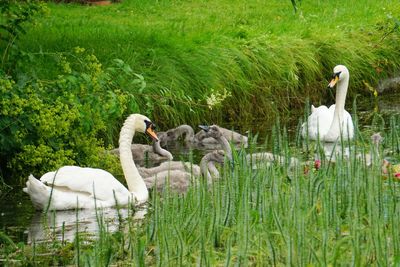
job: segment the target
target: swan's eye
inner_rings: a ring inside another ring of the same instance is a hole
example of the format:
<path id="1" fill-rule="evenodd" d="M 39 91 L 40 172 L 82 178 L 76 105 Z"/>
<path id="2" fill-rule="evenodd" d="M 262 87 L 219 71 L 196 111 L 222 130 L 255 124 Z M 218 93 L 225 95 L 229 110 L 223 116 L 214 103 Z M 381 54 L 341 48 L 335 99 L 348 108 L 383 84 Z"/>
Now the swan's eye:
<path id="1" fill-rule="evenodd" d="M 144 123 L 145 121 L 146 129 L 150 128 L 154 130 L 156 129 L 156 125 L 150 121 L 146 120 L 145 119 Z"/>
<path id="2" fill-rule="evenodd" d="M 332 79 L 339 78 L 339 77 L 341 73 L 341 71 L 337 72 L 332 74 Z"/>

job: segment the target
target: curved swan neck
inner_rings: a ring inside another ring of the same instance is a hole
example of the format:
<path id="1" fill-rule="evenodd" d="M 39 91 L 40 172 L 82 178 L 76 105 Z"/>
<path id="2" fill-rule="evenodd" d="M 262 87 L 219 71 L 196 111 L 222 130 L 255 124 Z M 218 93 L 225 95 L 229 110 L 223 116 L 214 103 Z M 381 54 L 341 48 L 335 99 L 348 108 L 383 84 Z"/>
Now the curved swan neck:
<path id="1" fill-rule="evenodd" d="M 207 167 L 209 172 L 211 176 L 215 178 L 219 178 L 220 176 L 220 174 L 213 161 L 209 161 L 211 162 L 208 162 Z"/>
<path id="2" fill-rule="evenodd" d="M 208 184 L 212 182 L 212 177 L 209 171 L 209 166 L 211 154 L 213 152 L 209 153 L 204 156 L 203 157 L 200 162 L 200 169 L 201 173 L 207 180 L 207 182 Z M 215 166 L 214 167 L 215 169 Z"/>
<path id="3" fill-rule="evenodd" d="M 203 176 L 206 177 L 208 182 L 210 182 L 214 179 L 218 179 L 219 177 L 219 172 L 215 165 L 215 163 L 224 164 L 224 158 L 225 152 L 218 150 L 214 150 L 216 151 L 210 152 L 204 156 L 201 160 L 200 165 L 200 169 Z"/>
<path id="4" fill-rule="evenodd" d="M 200 168 L 201 174 L 204 176 L 202 177 L 206 177 L 207 181 L 210 181 L 211 179 L 210 175 L 208 171 L 207 161 L 205 160 L 203 160 L 204 158 L 201 160 L 200 164 Z"/>
<path id="5" fill-rule="evenodd" d="M 188 125 L 182 125 L 178 127 L 180 131 L 180 135 L 183 135 L 181 134 L 185 133 L 185 137 L 184 141 L 187 142 L 192 142 L 194 138 L 194 131 L 192 127 Z"/>
<path id="6" fill-rule="evenodd" d="M 167 150 L 161 147 L 160 142 L 161 141 L 153 141 L 153 151 L 161 156 L 168 158 L 168 160 L 172 160 L 173 159 L 173 155 Z"/>
<path id="7" fill-rule="evenodd" d="M 347 126 L 343 125 L 345 106 L 345 104 L 346 97 L 349 81 L 349 77 L 348 75 L 344 77 L 342 78 L 344 79 L 339 80 L 337 84 L 336 95 L 336 101 L 335 105 L 334 116 L 329 130 L 327 134 L 324 139 L 328 141 L 335 141 L 332 139 L 337 139 L 338 136 L 340 136 L 340 132 L 344 129 L 342 128 Z"/>
<path id="8" fill-rule="evenodd" d="M 122 168 L 127 184 L 129 191 L 133 193 L 137 201 L 142 202 L 146 201 L 148 198 L 148 191 L 146 186 L 142 178 L 139 173 L 133 160 L 131 149 L 131 143 L 135 133 L 135 129 L 136 115 L 132 114 L 126 119 L 120 132 L 119 142 L 120 160 Z"/>
<path id="9" fill-rule="evenodd" d="M 222 136 L 218 138 L 218 140 L 222 146 L 222 147 L 225 152 L 225 154 L 230 161 L 232 161 L 232 150 L 230 145 L 227 139 L 222 135 Z"/>

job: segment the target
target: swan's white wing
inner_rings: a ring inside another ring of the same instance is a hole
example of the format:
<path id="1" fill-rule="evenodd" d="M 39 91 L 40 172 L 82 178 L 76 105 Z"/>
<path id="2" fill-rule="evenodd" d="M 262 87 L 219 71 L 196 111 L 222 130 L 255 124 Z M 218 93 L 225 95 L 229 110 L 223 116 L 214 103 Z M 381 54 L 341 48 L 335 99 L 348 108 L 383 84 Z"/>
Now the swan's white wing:
<path id="1" fill-rule="evenodd" d="M 114 199 L 114 191 L 118 199 L 121 194 L 125 196 L 129 195 L 129 192 L 113 175 L 106 171 L 99 169 L 89 168 L 85 168 L 74 166 L 64 166 L 59 169 L 58 172 L 50 172 L 43 175 L 40 180 L 45 183 L 59 187 L 64 187 L 70 190 L 70 191 L 87 193 L 99 200 L 103 200 L 105 201 Z M 53 178 L 56 173 L 56 179 Z"/>
<path id="2" fill-rule="evenodd" d="M 329 130 L 333 120 L 334 112 L 335 105 L 331 105 L 329 109 L 323 105 L 316 108 L 312 108 L 313 111 L 308 118 L 307 122 L 303 123 L 302 128 L 302 136 L 306 139 L 308 131 L 308 138 L 314 140 L 318 140 L 318 134 L 321 139 Z"/>

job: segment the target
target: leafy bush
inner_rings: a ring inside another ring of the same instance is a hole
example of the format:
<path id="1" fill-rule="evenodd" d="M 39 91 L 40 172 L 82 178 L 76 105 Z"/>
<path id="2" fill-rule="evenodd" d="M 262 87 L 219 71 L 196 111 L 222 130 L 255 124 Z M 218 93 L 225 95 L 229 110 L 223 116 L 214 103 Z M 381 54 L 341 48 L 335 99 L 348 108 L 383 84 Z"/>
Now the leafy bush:
<path id="1" fill-rule="evenodd" d="M 107 148 L 114 147 L 122 123 L 127 114 L 139 112 L 147 114 L 170 110 L 169 100 L 180 101 L 181 97 L 188 107 L 193 102 L 184 95 L 180 96 L 173 95 L 169 96 L 155 94 L 147 89 L 143 76 L 134 73 L 131 67 L 122 60 L 115 58 L 107 69 L 101 64 L 95 55 L 80 47 L 75 47 L 71 52 L 39 53 L 25 52 L 18 47 L 17 40 L 23 34 L 28 23 L 34 21 L 35 14 L 46 11 L 46 6 L 38 1 L 30 0 L 20 2 L 9 0 L 0 3 L 2 18 L 0 22 L 0 46 L 4 47 L 0 72 L 0 178 L 9 176 L 20 177 L 21 183 L 30 172 L 37 176 L 66 164 L 73 164 L 104 168 L 115 174 L 122 174 L 116 157 L 105 152 Z M 47 72 L 52 74 L 42 78 L 32 66 L 39 61 L 44 61 L 55 67 Z M 157 106 L 153 104 L 155 98 L 159 102 Z"/>
<path id="2" fill-rule="evenodd" d="M 115 173 L 121 173 L 115 157 L 107 154 L 103 148 L 113 146 L 113 138 L 118 136 L 119 128 L 127 113 L 139 112 L 138 99 L 133 95 L 142 93 L 146 86 L 143 77 L 133 72 L 131 68 L 121 60 L 114 60 L 113 65 L 105 70 L 94 55 L 86 52 L 83 48 L 76 47 L 73 52 L 48 55 L 40 55 L 55 59 L 58 63 L 59 73 L 54 80 L 41 80 L 37 78 L 26 76 L 17 82 L 8 75 L 0 75 L 0 93 L 2 97 L 0 101 L 0 149 L 1 167 L 7 169 L 6 173 L 25 179 L 30 172 L 39 175 L 66 164 L 73 164 L 105 168 Z M 142 97 L 140 104 L 151 108 L 151 104 L 147 104 L 150 98 Z M 32 60 L 36 59 L 31 55 Z"/>

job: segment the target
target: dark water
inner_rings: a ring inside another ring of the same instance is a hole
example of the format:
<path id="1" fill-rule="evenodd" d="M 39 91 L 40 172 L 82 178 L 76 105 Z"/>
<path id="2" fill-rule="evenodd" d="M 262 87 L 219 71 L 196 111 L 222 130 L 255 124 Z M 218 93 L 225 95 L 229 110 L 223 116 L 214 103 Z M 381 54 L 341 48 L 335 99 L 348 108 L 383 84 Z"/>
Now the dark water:
<path id="1" fill-rule="evenodd" d="M 50 235 L 61 240 L 72 240 L 77 230 L 84 231 L 95 235 L 98 230 L 98 217 L 95 211 L 80 210 L 78 214 L 74 211 L 66 211 L 51 213 L 45 216 L 40 212 L 35 211 L 27 194 L 23 193 L 21 187 L 16 186 L 3 188 L 0 194 L 0 231 L 5 233 L 17 242 L 23 242 L 30 243 L 34 238 L 37 242 L 48 239 Z M 392 95 L 394 94 L 373 99 L 364 98 L 361 102 L 358 98 L 357 105 L 357 114 L 361 131 L 368 128 L 374 120 L 374 109 L 379 112 L 379 117 L 387 123 L 391 115 L 396 114 L 400 114 L 400 95 Z M 102 210 L 102 217 L 111 231 L 117 228 L 119 223 L 119 219 L 134 216 L 141 218 L 147 211 L 141 210 L 134 215 L 129 209 L 125 209 L 118 211 L 114 209 Z M 250 122 L 246 125 L 234 126 L 236 125 L 221 125 L 227 128 L 239 129 L 242 133 L 246 130 L 250 130 L 254 133 L 258 133 L 258 143 L 263 143 L 266 136 L 271 134 L 272 125 L 268 122 L 257 120 L 257 122 Z M 174 156 L 174 160 L 193 160 L 193 162 L 199 162 L 202 156 L 207 150 L 190 149 L 192 148 L 179 145 L 168 148 Z M 281 125 L 286 125 L 290 136 L 295 137 L 299 119 L 303 116 L 301 114 L 286 118 L 281 118 Z M 79 220 L 79 225 L 75 224 L 78 215 Z"/>

